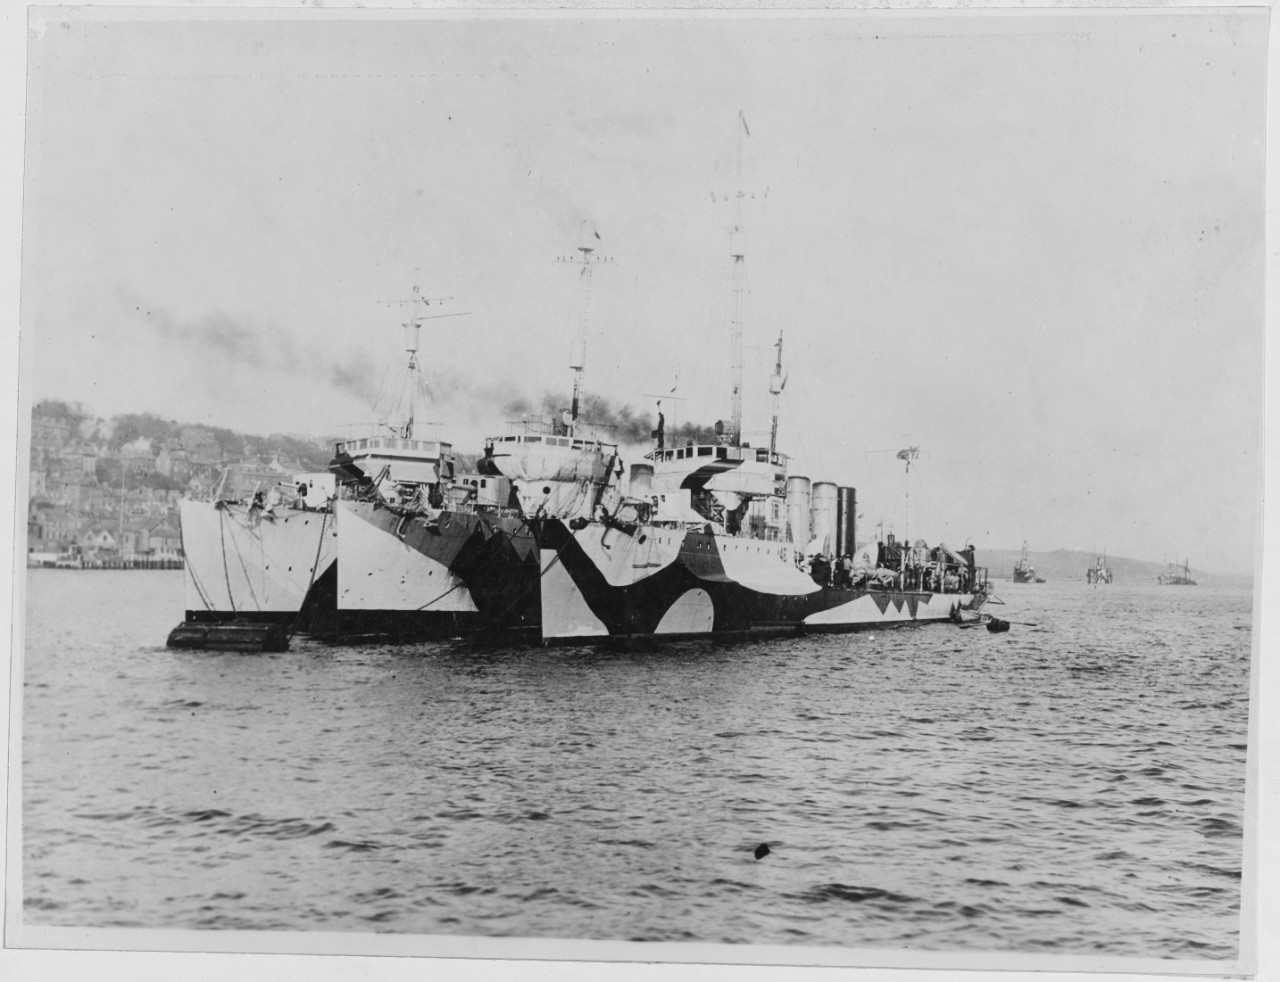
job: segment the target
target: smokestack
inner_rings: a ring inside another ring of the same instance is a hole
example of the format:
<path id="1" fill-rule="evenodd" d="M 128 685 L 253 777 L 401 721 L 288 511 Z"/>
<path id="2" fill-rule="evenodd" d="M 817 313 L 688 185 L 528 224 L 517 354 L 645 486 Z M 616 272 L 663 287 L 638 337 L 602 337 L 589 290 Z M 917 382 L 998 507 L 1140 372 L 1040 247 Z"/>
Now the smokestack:
<path id="1" fill-rule="evenodd" d="M 830 556 L 836 544 L 836 536 L 838 489 L 833 482 L 816 482 L 812 485 L 811 496 L 811 538 L 819 541 L 819 548 L 822 554 Z"/>
<path id="2" fill-rule="evenodd" d="M 810 534 L 810 479 L 802 476 L 788 477 L 786 484 L 786 509 L 791 541 L 801 551 L 808 545 Z"/>
<path id="3" fill-rule="evenodd" d="M 840 486 L 837 490 L 836 519 L 836 554 L 841 556 L 853 554 L 857 548 L 856 529 L 857 507 L 856 488 Z"/>

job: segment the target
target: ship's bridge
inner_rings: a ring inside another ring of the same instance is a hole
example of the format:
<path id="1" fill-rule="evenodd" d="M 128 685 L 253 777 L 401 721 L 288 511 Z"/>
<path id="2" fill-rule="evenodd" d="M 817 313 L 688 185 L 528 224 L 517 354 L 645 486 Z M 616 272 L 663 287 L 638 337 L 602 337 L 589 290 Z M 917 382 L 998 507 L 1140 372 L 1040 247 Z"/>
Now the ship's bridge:
<path id="1" fill-rule="evenodd" d="M 452 477 L 454 459 L 451 444 L 438 440 L 426 440 L 385 435 L 376 435 L 343 440 L 335 444 L 335 456 L 329 467 L 342 480 L 357 480 L 363 478 L 376 478 L 386 467 L 388 479 L 397 484 L 434 484 Z"/>
<path id="2" fill-rule="evenodd" d="M 687 488 L 694 492 L 705 491 L 717 494 L 728 508 L 738 507 L 740 497 L 776 496 L 784 493 L 788 457 L 784 454 L 764 448 L 754 448 L 747 445 L 715 444 L 689 444 L 685 446 L 651 451 L 644 456 L 653 463 L 652 489 L 659 492 L 669 492 L 679 488 Z"/>
<path id="3" fill-rule="evenodd" d="M 699 444 L 682 447 L 651 451 L 645 454 L 645 458 L 655 463 L 709 458 L 713 460 L 736 462 L 751 462 L 769 464 L 785 470 L 788 458 L 785 454 L 770 451 L 766 448 L 753 448 L 745 446 L 733 446 L 721 444 Z"/>
<path id="4" fill-rule="evenodd" d="M 448 455 L 451 450 L 451 444 L 439 441 L 408 439 L 386 436 L 379 436 L 340 441 L 336 445 L 336 454 L 349 454 L 353 458 L 375 454 L 382 456 L 419 460 L 424 459 L 434 461 Z"/>
<path id="5" fill-rule="evenodd" d="M 580 451 L 596 451 L 613 454 L 618 448 L 613 436 L 614 427 L 580 420 L 572 422 L 536 414 L 529 414 L 517 420 L 507 422 L 505 435 L 486 438 L 486 447 L 502 444 L 534 444 Z"/>
<path id="6" fill-rule="evenodd" d="M 520 433 L 488 438 L 485 444 L 495 448 L 503 444 L 542 444 L 546 446 L 578 450 L 611 452 L 616 450 L 616 445 L 596 440 L 577 437 L 529 434 Z"/>
<path id="7" fill-rule="evenodd" d="M 611 461 L 617 454 L 617 445 L 600 439 L 600 433 L 579 424 L 571 433 L 563 427 L 542 424 L 541 420 L 528 418 L 509 425 L 507 434 L 486 439 L 484 456 L 476 463 L 480 474 L 505 476 L 518 482 L 571 482 L 588 481 L 600 483 L 607 480 Z"/>

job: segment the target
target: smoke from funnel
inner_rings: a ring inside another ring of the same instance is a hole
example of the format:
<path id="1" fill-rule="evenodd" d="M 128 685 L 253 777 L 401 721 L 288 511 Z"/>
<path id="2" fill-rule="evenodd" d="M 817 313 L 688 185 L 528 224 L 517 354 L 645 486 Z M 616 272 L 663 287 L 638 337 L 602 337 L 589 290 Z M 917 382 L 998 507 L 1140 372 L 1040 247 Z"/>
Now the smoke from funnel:
<path id="1" fill-rule="evenodd" d="M 390 381 L 375 359 L 362 351 L 337 360 L 320 347 L 298 346 L 290 334 L 277 325 L 253 324 L 218 311 L 181 319 L 164 309 L 134 304 L 145 323 L 158 338 L 199 349 L 240 367 L 313 379 L 321 392 L 345 392 L 371 408 L 383 394 L 378 388 Z M 558 418 L 570 405 L 569 397 L 546 391 L 540 398 L 517 392 L 508 379 L 482 374 L 464 374 L 445 366 L 427 366 L 424 371 L 428 394 L 447 420 L 476 419 L 494 427 L 529 413 Z M 587 393 L 582 400 L 581 417 L 590 423 L 613 427 L 613 440 L 622 445 L 650 445 L 656 418 L 651 413 L 637 411 L 627 404 L 617 405 L 605 395 Z M 667 443 L 716 442 L 712 427 L 687 422 L 668 430 Z"/>
<path id="2" fill-rule="evenodd" d="M 373 384 L 375 371 L 372 359 L 362 354 L 338 361 L 311 347 L 298 348 L 283 330 L 267 326 L 250 326 L 219 311 L 192 318 L 177 318 L 164 309 L 139 307 L 138 311 L 144 314 L 146 325 L 164 339 L 200 348 L 237 365 L 249 366 L 266 371 L 308 376 L 355 397 L 362 402 L 370 403 L 374 397 Z"/>

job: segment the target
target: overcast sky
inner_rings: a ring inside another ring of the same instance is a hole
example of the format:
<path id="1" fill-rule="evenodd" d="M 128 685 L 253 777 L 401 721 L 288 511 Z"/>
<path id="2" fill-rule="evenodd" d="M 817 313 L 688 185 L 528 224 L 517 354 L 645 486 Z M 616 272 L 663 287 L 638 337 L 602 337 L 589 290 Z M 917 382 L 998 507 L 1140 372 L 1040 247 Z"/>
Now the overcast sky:
<path id="1" fill-rule="evenodd" d="M 1083 549 L 1232 573 L 1252 569 L 1260 488 L 1263 336 L 1265 13 L 1222 9 L 1126 15 L 656 17 L 286 16 L 124 20 L 119 12 L 50 13 L 32 32 L 21 323 L 27 399 L 78 399 L 103 416 L 132 410 L 263 433 L 329 434 L 370 416 L 368 399 L 401 354 L 400 306 L 416 282 L 456 317 L 427 322 L 423 360 L 445 432 L 459 451 L 475 453 L 521 399 L 567 398 L 576 273 L 556 259 L 587 243 L 612 260 L 593 275 L 585 385 L 617 406 L 650 413 L 663 392 L 669 421 L 727 418 L 731 208 L 713 197 L 744 189 L 745 319 L 747 440 L 768 442 L 767 377 L 781 331 L 787 374 L 778 442 L 798 473 L 858 486 L 864 522 L 907 531 L 900 447 L 922 448 L 910 481 L 910 534 L 986 548 Z"/>

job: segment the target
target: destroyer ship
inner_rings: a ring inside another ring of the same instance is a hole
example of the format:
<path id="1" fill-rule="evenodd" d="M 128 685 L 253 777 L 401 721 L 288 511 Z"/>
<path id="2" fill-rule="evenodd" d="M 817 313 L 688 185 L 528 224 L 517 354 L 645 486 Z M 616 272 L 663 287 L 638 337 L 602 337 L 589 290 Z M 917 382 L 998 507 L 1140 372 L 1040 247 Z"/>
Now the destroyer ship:
<path id="1" fill-rule="evenodd" d="M 352 602 L 343 584 L 351 583 L 371 610 L 384 610 L 390 600 L 407 613 L 466 603 L 468 616 L 456 618 L 458 631 L 490 638 L 539 639 L 541 574 L 536 544 L 527 519 L 544 516 L 579 522 L 612 502 L 612 489 L 622 464 L 608 425 L 589 422 L 582 415 L 582 382 L 592 268 L 598 260 L 592 247 L 578 248 L 577 322 L 572 348 L 573 395 L 569 406 L 552 416 L 535 412 L 507 422 L 504 434 L 487 437 L 474 473 L 457 474 L 436 507 L 420 497 L 394 500 L 358 491 L 339 496 L 338 521 L 342 531 L 337 575 L 340 605 Z M 365 633 L 404 638 L 422 632 L 388 631 L 382 614 L 356 620 L 347 615 L 345 638 Z M 360 623 L 365 631 L 349 629 Z"/>
<path id="2" fill-rule="evenodd" d="M 774 411 L 769 446 L 753 447 L 742 438 L 743 262 L 740 216 L 735 215 L 732 256 L 731 407 L 729 423 L 717 423 L 715 441 L 666 447 L 663 418 L 659 412 L 655 446 L 630 468 L 625 485 L 615 446 L 584 437 L 577 414 L 581 358 L 575 360 L 574 401 L 557 440 L 575 470 L 556 469 L 555 481 L 529 480 L 530 446 L 543 467 L 549 459 L 548 434 L 489 440 L 480 469 L 509 477 L 517 485 L 521 516 L 536 552 L 536 568 L 526 561 L 506 575 L 525 584 L 523 594 L 536 597 L 536 624 L 527 613 L 523 625 L 542 643 L 833 631 L 976 617 L 988 597 L 987 572 L 976 565 L 973 547 L 957 551 L 921 540 L 857 542 L 856 489 L 789 473 L 789 458 L 777 448 L 779 399 L 784 385 L 781 335 L 770 389 Z M 919 451 L 913 446 L 898 454 L 909 470 Z"/>
<path id="3" fill-rule="evenodd" d="M 960 620 L 961 614 L 976 615 L 987 598 L 987 570 L 977 567 L 972 547 L 956 552 L 943 545 L 931 547 L 922 540 L 857 542 L 857 494 L 854 488 L 788 474 L 788 457 L 776 449 L 776 413 L 769 447 L 753 447 L 741 439 L 741 418 L 736 411 L 716 442 L 666 448 L 660 426 L 657 446 L 631 467 L 626 493 L 615 490 L 615 507 L 600 505 L 592 517 L 529 516 L 526 520 L 538 545 L 540 569 L 540 638 L 544 643 L 658 636 L 669 638 L 802 633 L 808 631 L 845 631 L 926 621 Z M 781 389 L 780 371 L 770 384 L 776 395 Z M 902 451 L 909 463 L 918 450 Z"/>
<path id="4" fill-rule="evenodd" d="M 411 513 L 420 525 L 429 523 L 449 502 L 456 461 L 450 444 L 427 434 L 415 418 L 420 392 L 426 390 L 417 361 L 423 320 L 456 315 L 427 313 L 431 302 L 416 289 L 410 303 L 419 309 L 403 326 L 408 357 L 401 394 L 409 397 L 406 417 L 376 422 L 360 435 L 337 443 L 328 473 L 301 475 L 243 496 L 224 496 L 220 488 L 207 500 L 184 499 L 179 506 L 185 560 L 185 617 L 167 638 L 171 647 L 219 647 L 282 650 L 296 631 L 329 638 L 361 636 L 439 636 L 460 634 L 477 610 L 464 583 L 439 558 L 453 553 L 432 541 L 420 548 L 385 549 L 378 510 L 395 516 L 398 544 L 412 531 L 403 516 Z"/>
<path id="5" fill-rule="evenodd" d="M 627 471 L 607 427 L 582 418 L 581 382 L 585 363 L 586 303 L 570 362 L 574 377 L 571 405 L 560 414 L 525 416 L 486 442 L 474 474 L 453 474 L 448 444 L 417 445 L 411 428 L 339 446 L 332 468 L 340 480 L 326 512 L 333 524 L 306 573 L 306 588 L 291 595 L 315 632 L 334 636 L 488 633 L 546 643 L 653 637 L 675 638 L 850 630 L 933 621 L 973 621 L 990 597 L 986 570 L 977 566 L 972 546 L 957 551 L 919 539 L 858 541 L 856 489 L 789 473 L 789 458 L 776 447 L 782 377 L 782 337 L 771 385 L 773 424 L 768 447 L 751 447 L 742 431 L 742 353 L 743 251 L 736 243 L 741 219 L 734 222 L 731 412 L 712 440 L 668 448 L 661 414 L 653 434 L 657 444 Z M 580 288 L 588 295 L 594 250 L 580 246 Z M 226 571 L 228 564 L 211 552 L 200 578 Z M 918 447 L 898 453 L 910 472 Z"/>

